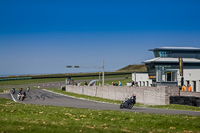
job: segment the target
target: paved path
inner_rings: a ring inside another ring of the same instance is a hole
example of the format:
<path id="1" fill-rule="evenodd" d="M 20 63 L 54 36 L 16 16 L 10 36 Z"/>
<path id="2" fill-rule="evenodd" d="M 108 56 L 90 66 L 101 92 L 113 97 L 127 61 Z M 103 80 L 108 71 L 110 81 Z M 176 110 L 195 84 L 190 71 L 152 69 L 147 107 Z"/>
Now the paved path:
<path id="1" fill-rule="evenodd" d="M 87 100 L 74 98 L 69 96 L 57 94 L 55 93 L 39 89 L 34 89 L 36 90 L 32 90 L 29 92 L 27 92 L 27 98 L 23 101 L 21 101 L 17 100 L 17 94 L 13 95 L 13 98 L 16 99 L 17 102 L 20 102 L 30 104 L 48 105 L 61 106 L 70 107 L 81 108 L 85 108 L 101 110 L 114 110 L 121 111 L 136 112 L 149 113 L 168 114 L 178 114 L 193 115 L 200 116 L 200 112 L 190 111 L 171 110 L 162 109 L 146 108 L 138 107 L 134 107 L 131 109 L 119 109 L 119 105 L 115 104 L 104 103 Z M 1 97 L 12 99 L 12 96 L 9 94 L 0 94 L 0 98 Z"/>

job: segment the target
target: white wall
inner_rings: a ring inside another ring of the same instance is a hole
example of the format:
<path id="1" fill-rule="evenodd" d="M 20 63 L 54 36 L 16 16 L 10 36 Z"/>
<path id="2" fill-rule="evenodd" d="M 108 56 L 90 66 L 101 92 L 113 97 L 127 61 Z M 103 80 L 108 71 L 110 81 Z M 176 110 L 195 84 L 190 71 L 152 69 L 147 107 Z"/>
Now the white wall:
<path id="1" fill-rule="evenodd" d="M 87 95 L 91 96 L 100 97 L 108 99 L 119 100 L 124 100 L 125 98 L 134 94 L 136 95 L 137 103 L 140 103 L 152 105 L 165 105 L 170 103 L 169 95 L 170 96 L 173 94 L 171 93 L 178 95 L 179 89 L 178 87 L 168 87 L 164 86 L 154 87 L 134 87 L 120 86 L 122 87 L 114 86 L 78 86 L 66 85 L 66 91 L 69 92 Z"/>

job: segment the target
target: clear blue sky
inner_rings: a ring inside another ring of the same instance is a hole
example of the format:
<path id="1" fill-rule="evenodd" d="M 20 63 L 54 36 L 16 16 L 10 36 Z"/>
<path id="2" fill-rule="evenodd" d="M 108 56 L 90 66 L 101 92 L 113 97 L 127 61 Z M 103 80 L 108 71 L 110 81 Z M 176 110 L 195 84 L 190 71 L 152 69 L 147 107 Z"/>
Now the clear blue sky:
<path id="1" fill-rule="evenodd" d="M 86 67 L 90 67 L 102 65 L 102 60 L 105 60 L 105 71 L 113 71 L 131 64 L 139 64 L 143 61 L 154 57 L 152 52 L 147 49 L 166 46 L 183 47 L 200 47 L 200 0 L 65 0 L 0 0 L 0 75 L 15 74 L 26 74 L 57 73 L 82 72 L 98 71 L 98 68 L 66 69 L 65 65 L 78 65 Z"/>

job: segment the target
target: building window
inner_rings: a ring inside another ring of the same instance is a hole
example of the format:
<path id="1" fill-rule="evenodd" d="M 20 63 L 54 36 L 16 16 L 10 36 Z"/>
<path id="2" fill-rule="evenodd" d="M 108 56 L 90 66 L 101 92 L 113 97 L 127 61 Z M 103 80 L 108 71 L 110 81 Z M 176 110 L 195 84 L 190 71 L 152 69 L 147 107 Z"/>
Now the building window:
<path id="1" fill-rule="evenodd" d="M 156 57 L 172 57 L 172 51 L 154 51 L 155 58 Z"/>

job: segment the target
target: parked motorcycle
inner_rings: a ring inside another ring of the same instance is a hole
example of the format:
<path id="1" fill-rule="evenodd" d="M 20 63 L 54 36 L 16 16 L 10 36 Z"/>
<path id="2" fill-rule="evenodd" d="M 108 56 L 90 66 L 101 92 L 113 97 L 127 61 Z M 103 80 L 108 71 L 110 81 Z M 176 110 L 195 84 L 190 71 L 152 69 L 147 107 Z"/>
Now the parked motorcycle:
<path id="1" fill-rule="evenodd" d="M 120 109 L 126 108 L 131 109 L 132 109 L 132 108 L 136 102 L 136 96 L 134 95 L 130 96 L 132 97 L 125 98 L 125 100 L 121 102 L 120 107 Z"/>

